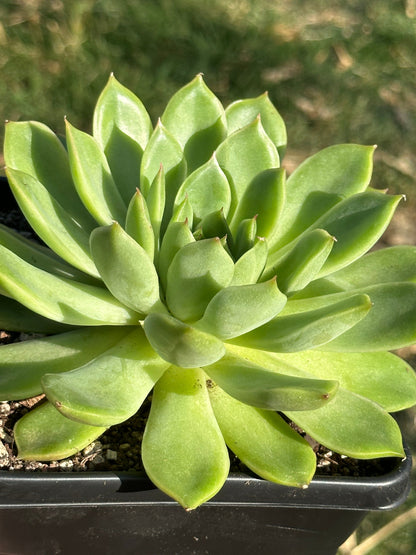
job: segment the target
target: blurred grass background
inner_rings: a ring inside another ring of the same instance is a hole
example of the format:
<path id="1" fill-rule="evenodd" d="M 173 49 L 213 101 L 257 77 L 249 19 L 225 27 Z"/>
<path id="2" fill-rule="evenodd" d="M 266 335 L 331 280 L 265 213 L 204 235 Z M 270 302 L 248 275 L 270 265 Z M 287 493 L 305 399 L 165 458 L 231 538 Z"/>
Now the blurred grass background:
<path id="1" fill-rule="evenodd" d="M 159 116 L 172 93 L 200 72 L 204 72 L 206 81 L 225 105 L 237 98 L 256 96 L 266 90 L 286 121 L 289 143 L 285 164 L 289 171 L 306 156 L 333 143 L 352 142 L 377 145 L 373 186 L 407 194 L 408 202 L 400 208 L 397 222 L 386 243 L 416 243 L 416 0 L 341 1 L 273 0 L 118 0 L 2 0 L 0 8 L 0 117 L 4 120 L 34 119 L 46 123 L 59 133 L 64 132 L 63 115 L 81 129 L 90 130 L 93 106 L 111 71 L 143 100 L 154 120 Z M 416 523 L 414 519 L 370 551 L 358 551 L 353 541 L 342 552 L 356 555 L 408 555 L 416 552 Z M 392 513 L 372 515 L 365 520 L 356 537 L 358 542 L 395 517 L 416 506 L 416 495 L 414 490 L 405 506 Z M 411 410 L 403 418 L 409 440 L 416 452 L 414 427 L 416 412 Z"/>

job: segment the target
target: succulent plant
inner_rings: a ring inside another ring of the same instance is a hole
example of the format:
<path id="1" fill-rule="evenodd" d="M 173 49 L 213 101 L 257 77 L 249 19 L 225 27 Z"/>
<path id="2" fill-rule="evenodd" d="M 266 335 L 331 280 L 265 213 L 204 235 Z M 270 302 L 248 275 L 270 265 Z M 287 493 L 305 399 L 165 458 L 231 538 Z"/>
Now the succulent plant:
<path id="1" fill-rule="evenodd" d="M 44 393 L 47 400 L 16 422 L 15 439 L 21 459 L 54 460 L 70 456 L 100 436 L 109 427 L 132 417 L 151 394 L 151 408 L 140 449 L 144 467 L 154 484 L 189 510 L 217 494 L 229 472 L 228 448 L 259 476 L 284 485 L 306 487 L 314 475 L 317 457 L 299 429 L 333 451 L 360 459 L 404 456 L 400 431 L 391 413 L 416 403 L 416 381 L 412 367 L 390 351 L 416 342 L 416 246 L 401 246 L 369 251 L 384 232 L 401 198 L 370 187 L 374 147 L 351 144 L 334 145 L 307 158 L 287 179 L 280 165 L 286 146 L 286 126 L 267 94 L 234 102 L 225 109 L 199 75 L 173 95 L 154 129 L 143 103 L 111 75 L 95 106 L 92 136 L 66 122 L 66 140 L 61 140 L 46 126 L 37 122 L 7 122 L 4 152 L 8 181 L 22 212 L 44 244 L 26 239 L 2 225 L 0 229 L 0 324 L 3 329 L 41 333 L 33 339 L 0 347 L 0 400 L 18 400 Z"/>

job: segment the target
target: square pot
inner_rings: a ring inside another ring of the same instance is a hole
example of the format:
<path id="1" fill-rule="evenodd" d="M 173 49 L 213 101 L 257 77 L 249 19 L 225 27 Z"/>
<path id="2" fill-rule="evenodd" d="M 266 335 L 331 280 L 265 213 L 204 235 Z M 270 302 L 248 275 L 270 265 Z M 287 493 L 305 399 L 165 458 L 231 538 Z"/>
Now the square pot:
<path id="1" fill-rule="evenodd" d="M 186 511 L 154 486 L 146 476 L 136 473 L 91 472 L 73 473 L 0 472 L 0 552 L 16 555 L 31 555 L 87 553 L 104 555 L 123 554 L 167 555 L 251 553 L 297 555 L 333 555 L 369 511 L 392 509 L 404 501 L 410 489 L 411 454 L 407 448 L 406 458 L 387 474 L 375 478 L 315 477 L 307 489 L 282 486 L 249 476 L 231 474 L 222 489 L 214 498 L 193 511 Z"/>

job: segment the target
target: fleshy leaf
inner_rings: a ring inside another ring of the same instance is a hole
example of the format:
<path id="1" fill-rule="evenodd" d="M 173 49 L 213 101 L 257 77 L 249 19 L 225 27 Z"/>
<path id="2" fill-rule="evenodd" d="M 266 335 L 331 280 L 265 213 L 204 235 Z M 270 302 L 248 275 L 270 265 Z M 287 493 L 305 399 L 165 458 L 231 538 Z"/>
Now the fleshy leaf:
<path id="1" fill-rule="evenodd" d="M 152 261 L 154 257 L 155 245 L 155 238 L 146 203 L 138 188 L 136 192 L 132 198 L 128 207 L 126 218 L 125 230 L 145 251 Z"/>
<path id="2" fill-rule="evenodd" d="M 225 237 L 227 244 L 232 251 L 233 249 L 233 239 L 226 219 L 224 213 L 222 209 L 209 214 L 204 217 L 200 224 L 200 228 L 202 232 L 204 238 Z"/>
<path id="3" fill-rule="evenodd" d="M 105 432 L 106 428 L 77 423 L 61 415 L 52 404 L 46 402 L 32 410 L 20 419 L 16 424 L 14 430 L 14 436 L 18 450 L 18 458 L 29 460 L 48 461 L 66 458 L 80 451 Z"/>
<path id="4" fill-rule="evenodd" d="M 86 133 L 77 129 L 66 120 L 66 134 L 71 174 L 80 198 L 90 213 L 100 225 L 105 225 L 114 220 L 124 222 L 127 208 L 116 186 L 109 166 L 104 154 L 96 140 Z"/>
<path id="5" fill-rule="evenodd" d="M 55 373 L 66 372 L 87 363 L 107 350 L 128 333 L 131 328 L 109 326 L 98 328 L 83 328 L 50 337 L 38 338 L 6 345 L 0 346 L 0 399 L 4 400 L 29 398 L 42 393 L 41 378 L 45 373 Z"/>
<path id="6" fill-rule="evenodd" d="M 7 249 L 0 245 L 0 252 L 2 263 L 0 270 L 0 286 L 12 297 L 34 312 L 56 321 L 76 325 L 129 325 L 138 323 L 139 315 L 121 304 L 105 289 L 56 276 L 32 266 Z"/>
<path id="7" fill-rule="evenodd" d="M 295 352 L 318 347 L 345 333 L 365 318 L 372 307 L 371 299 L 365 294 L 350 295 L 346 298 L 319 308 L 287 315 L 282 314 L 260 327 L 245 334 L 230 340 L 230 342 L 241 346 L 268 351 L 283 352 Z"/>
<path id="8" fill-rule="evenodd" d="M 321 444 L 334 451 L 354 458 L 363 459 L 382 457 L 403 457 L 404 454 L 400 429 L 394 418 L 377 404 L 365 398 L 340 388 L 333 400 L 322 407 L 312 411 L 285 411 L 286 415 L 308 434 Z"/>
<path id="9" fill-rule="evenodd" d="M 70 215 L 87 233 L 94 227 L 95 222 L 80 200 L 73 183 L 67 153 L 62 143 L 52 130 L 42 123 L 31 121 L 29 122 L 7 122 L 5 129 L 4 158 L 7 166 L 31 176 L 41 183 L 48 192 Z"/>
<path id="10" fill-rule="evenodd" d="M 329 402 L 337 392 L 339 382 L 331 380 L 324 380 L 280 373 L 272 369 L 265 368 L 229 351 L 222 359 L 205 367 L 204 370 L 210 378 L 228 394 L 242 402 L 263 409 L 277 411 L 295 410 L 293 411 L 314 410 Z"/>
<path id="11" fill-rule="evenodd" d="M 254 177 L 243 194 L 230 226 L 233 233 L 237 231 L 239 223 L 243 220 L 252 218 L 257 215 L 257 234 L 268 239 L 268 241 L 273 240 L 273 234 L 280 217 L 283 208 L 285 191 L 284 189 L 285 177 L 285 170 L 278 168 L 274 168 L 260 172 Z"/>
<path id="12" fill-rule="evenodd" d="M 316 277 L 329 255 L 334 245 L 335 238 L 324 230 L 316 229 L 304 234 L 289 253 L 274 267 L 267 273 L 276 275 L 279 288 L 286 294 L 290 295 L 299 290 L 301 290 L 311 281 Z"/>
<path id="13" fill-rule="evenodd" d="M 0 301 L 0 329 L 11 331 L 26 332 L 32 332 L 48 334 L 58 333 L 70 330 L 72 326 L 57 322 L 44 317 L 32 311 L 13 299 L 5 296 L 1 294 Z"/>
<path id="14" fill-rule="evenodd" d="M 276 280 L 272 279 L 267 282 L 238 286 L 231 286 L 221 290 L 211 299 L 203 316 L 195 325 L 199 328 L 224 340 L 241 335 L 261 325 L 275 317 L 283 308 L 286 302 L 286 297 L 279 290 L 276 285 Z"/>
<path id="15" fill-rule="evenodd" d="M 41 380 L 43 389 L 49 401 L 65 416 L 75 421 L 90 425 L 107 427 L 122 422 L 135 414 L 144 401 L 156 382 L 167 368 L 169 364 L 158 356 L 150 346 L 141 328 L 137 327 L 104 353 L 81 367 L 68 372 L 53 374 L 46 373 Z"/>
<path id="16" fill-rule="evenodd" d="M 376 242 L 387 227 L 399 202 L 404 197 L 400 195 L 392 196 L 377 191 L 371 190 L 353 196 L 339 203 L 330 210 L 314 223 L 310 229 L 322 228 L 337 239 L 331 251 L 319 274 L 320 277 L 331 273 L 349 264 L 367 252 Z M 272 254 L 269 261 L 268 268 L 275 266 L 282 258 L 303 236 L 300 237 L 284 248 Z"/>
<path id="17" fill-rule="evenodd" d="M 186 222 L 181 222 L 171 221 L 168 226 L 161 244 L 158 265 L 158 272 L 164 291 L 166 291 L 168 270 L 173 259 L 176 254 L 181 248 L 187 244 L 195 241 L 194 237 Z"/>
<path id="18" fill-rule="evenodd" d="M 149 216 L 153 230 L 155 243 L 154 248 L 156 254 L 155 258 L 157 259 L 160 247 L 160 231 L 165 205 L 165 177 L 163 167 L 161 167 L 150 187 L 146 200 Z"/>
<path id="19" fill-rule="evenodd" d="M 364 288 L 369 285 L 410 281 L 416 282 L 416 246 L 395 246 L 394 247 L 379 249 L 363 256 L 351 264 L 323 278 L 317 279 L 297 294 L 295 298 L 305 298 Z"/>
<path id="20" fill-rule="evenodd" d="M 374 147 L 351 144 L 342 144 L 328 147 L 308 158 L 299 166 L 287 180 L 286 193 L 286 203 L 280 219 L 278 231 L 274 245 L 270 245 L 271 250 L 275 250 L 288 243 L 310 226 L 332 207 L 342 199 L 365 190 L 371 178 Z"/>
<path id="21" fill-rule="evenodd" d="M 182 322 L 167 314 L 153 313 L 146 317 L 143 324 L 145 333 L 149 342 L 156 352 L 165 360 L 171 363 L 184 368 L 203 367 L 216 361 L 224 355 L 225 351 L 224 344 L 217 338 Z"/>
<path id="22" fill-rule="evenodd" d="M 110 226 L 97 227 L 91 234 L 90 242 L 92 255 L 102 278 L 113 295 L 124 304 L 137 312 L 145 314 L 157 308 L 161 309 L 161 303 L 159 297 L 159 283 L 155 267 L 145 250 L 132 238 L 127 234 L 119 224 L 115 223 Z"/>
<path id="23" fill-rule="evenodd" d="M 267 242 L 262 238 L 257 237 L 254 243 L 254 246 L 245 252 L 235 263 L 234 274 L 231 285 L 245 285 L 257 282 L 263 271 L 266 263 L 268 253 Z"/>
<path id="24" fill-rule="evenodd" d="M 172 133 L 181 145 L 184 151 L 190 172 L 203 164 L 211 157 L 213 152 L 226 136 L 226 121 L 223 107 L 219 100 L 205 84 L 200 73 L 189 83 L 176 92 L 170 99 L 161 119 L 166 128 Z"/>
<path id="25" fill-rule="evenodd" d="M 178 190 L 186 175 L 186 171 L 187 167 L 183 151 L 179 143 L 159 121 L 151 136 L 143 155 L 140 171 L 140 188 L 146 199 L 150 188 L 162 165 L 165 176 L 165 207 L 164 216 L 162 222 L 162 234 L 166 228 L 171 216 L 174 202 Z"/>
<path id="26" fill-rule="evenodd" d="M 230 284 L 234 270 L 234 265 L 231 257 L 227 254 L 218 238 L 214 238 L 189 243 L 180 249 L 174 257 L 168 270 L 166 296 L 167 305 L 174 316 L 184 321 L 191 321 L 201 318 L 211 298 L 221 289 Z"/>
<path id="27" fill-rule="evenodd" d="M 389 412 L 401 410 L 411 407 L 416 403 L 416 375 L 412 367 L 399 357 L 391 353 L 384 352 L 368 353 L 345 353 L 323 352 L 315 350 L 296 353 L 284 354 L 278 353 L 276 357 L 288 364 L 304 368 L 315 377 L 323 379 L 331 379 L 339 381 L 341 387 L 372 400 Z"/>
<path id="28" fill-rule="evenodd" d="M 58 202 L 54 199 L 37 179 L 19 171 L 7 168 L 7 174 L 11 188 L 25 217 L 42 240 L 55 252 L 70 264 L 94 277 L 100 277 L 92 260 L 89 250 L 89 234 L 81 228 Z"/>
<path id="29" fill-rule="evenodd" d="M 142 155 L 153 129 L 150 118 L 142 102 L 128 89 L 122 85 L 111 75 L 97 102 L 94 112 L 93 129 L 93 135 L 100 145 L 105 154 L 118 189 L 127 205 L 139 184 L 139 174 Z"/>
<path id="30" fill-rule="evenodd" d="M 267 92 L 257 97 L 235 101 L 228 106 L 225 111 L 227 120 L 227 125 L 229 134 L 241 128 L 250 123 L 260 114 L 263 127 L 277 148 L 280 158 L 283 158 L 286 149 L 287 139 L 286 127 L 284 121 L 270 100 Z"/>
<path id="31" fill-rule="evenodd" d="M 245 252 L 246 252 L 253 248 L 257 237 L 257 216 L 254 216 L 253 218 L 240 221 L 236 234 L 234 246 L 234 254 L 237 261 Z"/>
<path id="32" fill-rule="evenodd" d="M 52 250 L 40 244 L 25 237 L 19 233 L 1 224 L 0 225 L 0 244 L 12 251 L 24 260 L 37 267 L 59 276 L 65 277 L 92 284 L 99 285 L 100 281 L 79 270 L 73 266 L 67 263 Z"/>
<path id="33" fill-rule="evenodd" d="M 280 163 L 276 147 L 263 129 L 260 119 L 256 118 L 253 122 L 229 135 L 221 144 L 217 149 L 216 154 L 219 165 L 226 175 L 230 185 L 233 199 L 230 211 L 231 216 L 249 184 L 256 175 L 267 169 L 279 167 Z"/>
<path id="34" fill-rule="evenodd" d="M 349 330 L 341 337 L 335 339 L 328 343 L 323 350 L 336 351 L 358 352 L 369 351 L 383 351 L 397 349 L 414 344 L 416 340 L 416 283 L 404 282 L 403 283 L 385 284 L 370 286 L 363 288 L 370 297 L 373 304 L 373 308 L 366 319 L 357 324 L 357 329 Z M 349 292 L 316 298 L 318 300 L 341 298 L 352 293 Z"/>
<path id="35" fill-rule="evenodd" d="M 225 216 L 227 216 L 231 202 L 231 193 L 228 181 L 224 173 L 221 169 L 214 154 L 210 160 L 190 174 L 183 183 L 178 191 L 175 201 L 175 206 L 179 205 L 187 196 L 192 207 L 196 222 L 200 221 L 207 215 L 218 210 L 223 209 Z"/>
<path id="36" fill-rule="evenodd" d="M 244 464 L 259 476 L 267 480 L 290 486 L 305 487 L 311 480 L 314 474 L 316 465 L 316 456 L 308 443 L 275 412 L 258 409 L 240 402 L 228 395 L 217 386 L 208 382 L 208 389 L 213 410 L 227 445 Z"/>
<path id="37" fill-rule="evenodd" d="M 215 495 L 221 488 L 227 477 L 229 469 L 229 457 L 225 443 L 213 413 L 206 388 L 204 373 L 199 369 L 184 369 L 170 367 L 155 386 L 150 414 L 145 430 L 142 445 L 142 459 L 147 474 L 157 487 L 175 499 L 186 509 L 195 508 Z"/>

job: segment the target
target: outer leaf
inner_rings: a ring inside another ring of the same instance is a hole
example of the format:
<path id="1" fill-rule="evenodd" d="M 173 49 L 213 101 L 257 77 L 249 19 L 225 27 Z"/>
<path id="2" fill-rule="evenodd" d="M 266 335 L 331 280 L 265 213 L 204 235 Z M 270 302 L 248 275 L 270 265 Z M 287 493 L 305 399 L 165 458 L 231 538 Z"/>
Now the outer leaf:
<path id="1" fill-rule="evenodd" d="M 228 395 L 217 386 L 211 385 L 208 389 L 215 416 L 228 446 L 248 468 L 264 479 L 290 486 L 304 487 L 308 484 L 314 475 L 316 464 L 316 457 L 309 444 L 284 421 L 282 417 L 272 411 L 266 411 L 249 406 L 234 399 Z"/>
<path id="2" fill-rule="evenodd" d="M 231 216 L 249 184 L 258 173 L 267 169 L 279 167 L 279 157 L 276 148 L 262 127 L 259 117 L 254 122 L 228 136 L 221 144 L 217 150 L 217 158 L 220 166 L 226 175 L 230 185 L 233 197 L 232 206 L 230 210 L 230 216 Z"/>
<path id="3" fill-rule="evenodd" d="M 249 219 L 258 216 L 256 221 L 257 225 L 257 234 L 271 241 L 280 217 L 284 202 L 285 188 L 284 190 L 285 178 L 285 170 L 278 168 L 273 168 L 262 172 L 256 175 L 250 183 L 244 193 L 240 201 L 230 226 L 233 233 L 237 231 L 239 225 L 242 220 Z"/>
<path id="4" fill-rule="evenodd" d="M 245 252 L 235 263 L 234 274 L 231 285 L 244 285 L 257 282 L 262 273 L 266 263 L 268 252 L 267 243 L 263 238 L 257 237 L 253 247 Z"/>
<path id="5" fill-rule="evenodd" d="M 283 308 L 286 302 L 286 298 L 276 286 L 276 279 L 267 282 L 249 285 L 231 286 L 221 290 L 214 296 L 208 305 L 203 317 L 196 323 L 197 327 L 224 340 L 238 336 L 251 330 L 274 318 Z"/>
<path id="6" fill-rule="evenodd" d="M 345 337 L 333 339 L 324 350 L 337 351 L 380 351 L 391 350 L 414 344 L 416 340 L 416 283 L 396 283 L 394 284 L 384 284 L 366 287 L 365 289 L 370 297 L 374 306 L 366 321 L 357 324 L 357 330 L 346 332 Z"/>
<path id="7" fill-rule="evenodd" d="M 154 131 L 144 152 L 140 172 L 140 187 L 146 199 L 149 192 L 150 187 L 159 171 L 162 165 L 165 175 L 165 210 L 161 228 L 163 234 L 171 217 L 174 201 L 179 188 L 186 175 L 187 166 L 182 148 L 175 138 L 169 132 L 159 121 Z"/>
<path id="8" fill-rule="evenodd" d="M 363 288 L 369 285 L 409 281 L 416 281 L 416 247 L 410 246 L 395 246 L 388 248 L 378 249 L 358 259 L 353 263 L 330 275 L 316 280 L 298 294 L 295 298 L 306 298 Z"/>
<path id="9" fill-rule="evenodd" d="M 292 173 L 287 182 L 285 207 L 280 220 L 279 230 L 274 245 L 270 245 L 271 249 L 275 250 L 291 241 L 311 225 L 334 205 L 344 198 L 365 190 L 371 178 L 374 147 L 348 144 L 330 146 L 307 159 Z"/>
<path id="10" fill-rule="evenodd" d="M 205 84 L 200 73 L 187 85 L 175 93 L 170 100 L 161 118 L 163 123 L 179 142 L 184 150 L 188 166 L 190 171 L 200 166 L 210 158 L 213 152 L 226 136 L 226 121 L 223 106 L 217 98 Z"/>
<path id="11" fill-rule="evenodd" d="M 385 352 L 373 353 L 336 353 L 313 350 L 296 353 L 276 355 L 279 359 L 288 364 L 303 368 L 318 378 L 338 380 L 341 387 L 372 400 L 389 412 L 401 410 L 413 406 L 416 402 L 416 374 L 409 364 L 394 354 Z"/>
<path id="12" fill-rule="evenodd" d="M 53 374 L 46 373 L 42 378 L 42 387 L 48 399 L 65 416 L 75 421 L 96 426 L 103 426 L 107 427 L 124 421 L 136 413 L 157 381 L 169 365 L 156 354 L 147 341 L 143 332 L 140 327 L 136 327 L 133 331 L 96 359 L 81 367 L 68 372 Z"/>
<path id="13" fill-rule="evenodd" d="M 316 409 L 329 401 L 335 394 L 338 388 L 338 381 L 324 380 L 279 373 L 272 369 L 265 368 L 229 351 L 222 359 L 204 368 L 209 377 L 228 394 L 242 402 L 262 409 L 283 411 L 288 410 L 300 411 Z"/>
<path id="14" fill-rule="evenodd" d="M 118 327 L 103 327 L 99 328 L 84 328 L 48 337 L 0 346 L 0 399 L 4 400 L 29 398 L 42 393 L 41 378 L 45 373 L 55 373 L 66 372 L 89 362 L 111 347 L 129 332 L 132 328 Z"/>
<path id="15" fill-rule="evenodd" d="M 280 157 L 282 159 L 286 148 L 287 140 L 286 128 L 284 121 L 270 100 L 267 91 L 265 93 L 255 98 L 240 100 L 235 101 L 226 108 L 226 114 L 228 130 L 229 134 L 241 128 L 250 123 L 260 114 L 263 127 L 277 148 Z"/>
<path id="16" fill-rule="evenodd" d="M 322 296 L 308 299 L 290 300 L 286 305 L 282 315 L 293 314 L 325 307 L 344 300 L 354 295 L 365 293 L 369 295 L 373 305 L 372 309 L 368 315 L 363 321 L 358 323 L 354 330 L 348 330 L 344 335 L 329 342 L 322 350 L 327 351 L 337 351 L 356 352 L 393 350 L 416 343 L 416 284 L 409 282 L 372 285 L 350 291 Z"/>
<path id="17" fill-rule="evenodd" d="M 73 266 L 67 263 L 50 249 L 40 244 L 25 237 L 19 233 L 0 224 L 0 244 L 12 251 L 20 257 L 35 266 L 54 274 L 84 282 L 98 285 L 100 282 L 88 275 L 78 270 Z"/>
<path id="18" fill-rule="evenodd" d="M 223 209 L 225 216 L 228 214 L 231 202 L 231 193 L 228 181 L 224 173 L 221 169 L 214 153 L 210 160 L 190 174 L 183 183 L 178 191 L 175 201 L 175 206 L 178 206 L 187 196 L 192 207 L 195 220 L 197 223 L 210 213 Z"/>
<path id="19" fill-rule="evenodd" d="M 204 373 L 198 369 L 187 370 L 171 367 L 158 382 L 154 390 L 151 410 L 144 434 L 142 446 L 142 458 L 146 472 L 157 487 L 175 499 L 184 507 L 188 509 L 195 508 L 215 495 L 221 488 L 227 477 L 229 468 L 229 459 L 225 443 L 212 411 L 205 384 Z"/>
<path id="20" fill-rule="evenodd" d="M 219 239 L 207 239 L 187 244 L 179 250 L 173 259 L 168 271 L 166 295 L 167 305 L 174 316 L 184 321 L 191 321 L 201 318 L 211 298 L 221 289 L 230 284 L 234 270 L 234 265 L 232 260 L 223 248 Z"/>
<path id="21" fill-rule="evenodd" d="M 370 299 L 366 294 L 348 295 L 350 296 L 342 300 L 320 308 L 288 315 L 280 315 L 264 325 L 241 336 L 230 340 L 231 343 L 255 349 L 278 352 L 294 352 L 314 348 L 325 344 L 358 324 L 368 313 L 372 306 Z"/>
<path id="22" fill-rule="evenodd" d="M 0 254 L 2 262 L 0 269 L 0 285 L 7 293 L 25 306 L 41 315 L 56 321 L 76 325 L 126 325 L 138 323 L 139 315 L 122 305 L 106 290 L 102 288 L 80 283 L 50 274 L 29 264 L 4 247 L 0 246 Z"/>
<path id="23" fill-rule="evenodd" d="M 5 296 L 1 295 L 0 300 L 0 329 L 12 331 L 27 332 L 34 332 L 47 334 L 58 333 L 70 330 L 71 326 L 59 323 L 39 315 L 12 299 Z"/>
<path id="24" fill-rule="evenodd" d="M 63 416 L 49 403 L 45 403 L 32 410 L 20 419 L 15 426 L 14 435 L 18 450 L 18 454 L 21 459 L 46 461 L 63 459 L 80 451 L 105 432 L 106 428 L 77 423 Z"/>
<path id="25" fill-rule="evenodd" d="M 334 399 L 321 408 L 313 411 L 286 411 L 285 414 L 312 437 L 317 441 L 336 452 L 355 458 L 364 459 L 383 457 L 403 457 L 404 454 L 400 429 L 394 419 L 376 403 L 340 388 Z"/>
<path id="26" fill-rule="evenodd" d="M 103 152 L 95 139 L 91 136 L 77 129 L 66 120 L 66 133 L 71 173 L 78 193 L 82 201 L 95 220 L 101 225 L 109 224 L 113 220 L 124 222 L 126 211 L 126 206 L 114 182 L 110 168 Z"/>
<path id="27" fill-rule="evenodd" d="M 208 364 L 215 362 L 223 356 L 225 352 L 225 348 L 222 342 L 218 338 L 197 329 L 178 320 L 167 314 L 154 313 L 147 316 L 144 321 L 144 330 L 151 345 L 161 358 L 169 362 L 183 368 L 192 368 L 198 366 L 202 367 Z"/>
<path id="28" fill-rule="evenodd" d="M 132 198 L 127 211 L 125 230 L 145 251 L 152 261 L 154 257 L 155 245 L 155 238 L 146 203 L 141 192 L 137 189 L 136 193 Z"/>
<path id="29" fill-rule="evenodd" d="M 7 122 L 5 130 L 4 155 L 6 165 L 11 169 L 15 169 L 31 176 L 41 183 L 52 197 L 56 200 L 85 231 L 89 231 L 94 227 L 95 222 L 83 205 L 78 196 L 72 180 L 67 153 L 61 141 L 45 124 L 33 122 Z"/>
<path id="30" fill-rule="evenodd" d="M 111 74 L 109 79 L 97 102 L 94 113 L 94 135 L 104 151 L 110 142 L 115 128 L 123 133 L 132 139 L 144 150 L 152 132 L 152 125 L 150 117 L 140 99 L 124 86 Z"/>
<path id="31" fill-rule="evenodd" d="M 316 229 L 304 234 L 289 253 L 273 268 L 268 273 L 277 275 L 277 278 L 279 287 L 285 294 L 290 295 L 295 292 L 304 288 L 308 283 L 314 279 L 321 269 L 328 257 L 334 245 L 335 238 L 324 230 L 320 229 Z"/>
<path id="32" fill-rule="evenodd" d="M 181 248 L 187 244 L 195 241 L 194 237 L 186 222 L 181 222 L 171 221 L 168 226 L 161 245 L 158 266 L 158 272 L 164 291 L 166 291 L 168 270 L 173 259 L 176 254 Z"/>
<path id="33" fill-rule="evenodd" d="M 90 240 L 91 250 L 94 260 L 106 285 L 113 295 L 124 304 L 136 311 L 145 314 L 157 308 L 161 309 L 161 303 L 159 297 L 159 286 L 158 277 L 154 265 L 145 250 L 116 223 L 109 226 L 99 227 L 92 232 Z"/>
<path id="34" fill-rule="evenodd" d="M 7 174 L 11 188 L 25 217 L 42 240 L 54 251 L 65 260 L 77 268 L 95 277 L 100 277 L 89 252 L 89 234 L 80 227 L 65 210 L 48 192 L 38 180 L 17 170 L 7 169 Z"/>
<path id="35" fill-rule="evenodd" d="M 355 195 L 339 203 L 313 224 L 310 229 L 320 228 L 325 230 L 336 238 L 336 242 L 318 276 L 327 275 L 347 265 L 357 259 L 372 247 L 380 237 L 388 225 L 398 204 L 403 197 L 400 195 L 392 196 L 376 191 L 368 191 Z M 298 238 L 289 245 L 270 256 L 269 267 L 276 264 L 300 239 Z"/>
<path id="36" fill-rule="evenodd" d="M 143 151 L 152 132 L 152 124 L 149 116 L 143 104 L 130 90 L 123 86 L 111 75 L 107 84 L 99 98 L 94 111 L 93 133 L 105 154 L 115 181 L 125 203 L 128 204 L 135 190 L 139 185 L 139 171 Z"/>

